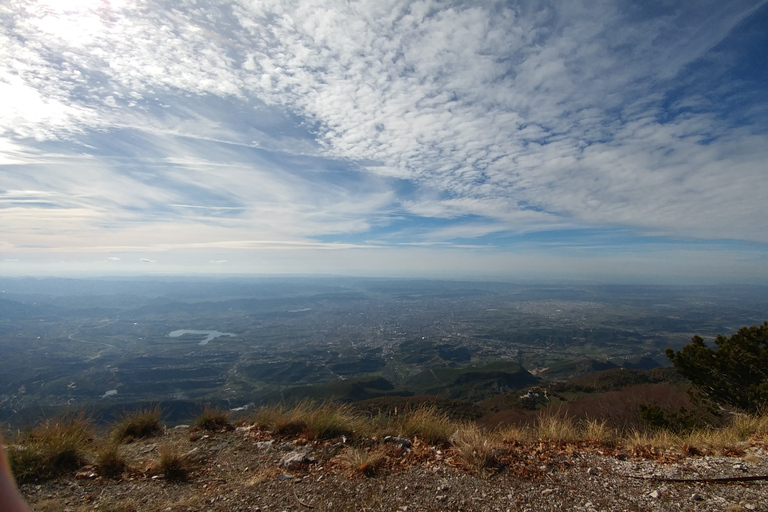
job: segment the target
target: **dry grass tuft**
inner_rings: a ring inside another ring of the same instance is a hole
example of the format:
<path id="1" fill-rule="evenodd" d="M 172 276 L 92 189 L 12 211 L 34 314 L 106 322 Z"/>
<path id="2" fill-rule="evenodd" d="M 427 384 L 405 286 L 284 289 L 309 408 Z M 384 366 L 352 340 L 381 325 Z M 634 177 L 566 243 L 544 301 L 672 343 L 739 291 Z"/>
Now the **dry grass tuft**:
<path id="1" fill-rule="evenodd" d="M 768 436 L 768 414 L 761 415 L 735 414 L 731 418 L 727 428 L 732 436 L 740 441 L 758 440 Z"/>
<path id="2" fill-rule="evenodd" d="M 159 406 L 152 409 L 144 409 L 125 413 L 113 429 L 112 434 L 114 442 L 130 442 L 136 439 L 140 439 L 158 436 L 162 434 L 164 428 L 161 418 L 162 412 Z"/>
<path id="3" fill-rule="evenodd" d="M 431 445 L 447 443 L 460 425 L 434 407 L 421 407 L 393 416 L 380 416 L 368 418 L 356 413 L 349 405 L 319 404 L 312 402 L 302 402 L 292 407 L 277 405 L 262 407 L 251 416 L 250 422 L 280 435 L 289 436 L 304 435 L 311 439 L 327 439 L 344 435 L 349 436 L 355 435 L 367 437 L 377 434 L 389 434 L 410 438 L 417 437 Z"/>
<path id="4" fill-rule="evenodd" d="M 307 424 L 311 437 L 318 439 L 326 439 L 343 435 L 351 435 L 355 433 L 365 434 L 363 431 L 366 424 L 359 416 L 354 413 L 348 405 L 336 406 L 337 405 L 324 404 L 310 411 L 305 420 Z"/>
<path id="5" fill-rule="evenodd" d="M 498 437 L 505 443 L 526 442 L 532 440 L 533 436 L 531 429 L 517 426 L 507 426 L 497 430 L 496 435 Z"/>
<path id="6" fill-rule="evenodd" d="M 92 422 L 82 414 L 65 417 L 55 421 L 49 420 L 29 431 L 20 441 L 20 445 L 10 450 L 8 454 L 11 471 L 19 482 L 26 482 L 44 480 L 59 476 L 61 472 L 76 469 L 85 462 L 85 451 L 93 438 Z"/>
<path id="7" fill-rule="evenodd" d="M 768 431 L 768 416 L 736 414 L 721 428 L 700 428 L 684 433 L 675 433 L 665 429 L 658 429 L 644 432 L 638 431 L 633 431 L 625 435 L 624 442 L 627 446 L 636 451 L 649 450 L 655 452 L 662 450 L 678 452 L 686 456 L 691 456 L 709 454 L 736 454 L 743 453 L 750 443 L 763 438 Z"/>
<path id="8" fill-rule="evenodd" d="M 424 406 L 393 417 L 385 430 L 401 437 L 417 437 L 428 444 L 433 445 L 446 444 L 461 426 L 453 421 L 445 414 L 439 411 L 433 406 Z"/>
<path id="9" fill-rule="evenodd" d="M 278 434 L 287 436 L 304 435 L 312 439 L 328 439 L 344 435 L 349 436 L 356 434 L 366 435 L 370 426 L 347 405 L 319 404 L 312 402 L 302 402 L 292 407 L 276 406 L 261 407 L 252 417 L 251 421 L 257 425 L 268 429 Z"/>
<path id="10" fill-rule="evenodd" d="M 195 427 L 205 430 L 212 431 L 231 429 L 230 415 L 228 411 L 225 411 L 217 407 L 214 408 L 208 403 L 194 422 Z"/>
<path id="11" fill-rule="evenodd" d="M 123 473 L 127 465 L 125 460 L 120 453 L 120 446 L 118 442 L 110 441 L 100 445 L 96 449 L 96 462 L 100 473 L 105 476 L 114 477 Z"/>
<path id="12" fill-rule="evenodd" d="M 656 453 L 666 450 L 670 450 L 675 447 L 684 445 L 681 438 L 677 435 L 667 430 L 659 430 L 649 432 L 633 430 L 626 435 L 624 441 L 628 448 L 638 453 L 643 452 Z"/>
<path id="13" fill-rule="evenodd" d="M 189 462 L 184 456 L 179 453 L 178 449 L 168 445 L 163 445 L 158 448 L 159 458 L 153 469 L 155 473 L 163 475 L 167 480 L 178 481 L 183 481 L 187 479 L 191 466 Z"/>
<path id="14" fill-rule="evenodd" d="M 581 437 L 586 441 L 602 443 L 613 443 L 618 437 L 618 433 L 609 427 L 606 420 L 587 419 L 582 422 L 581 429 Z"/>
<path id="15" fill-rule="evenodd" d="M 256 411 L 251 418 L 251 422 L 280 436 L 297 436 L 307 432 L 308 427 L 305 421 L 305 417 L 308 407 L 305 403 L 291 408 L 282 405 L 272 405 L 263 407 Z"/>
<path id="16" fill-rule="evenodd" d="M 385 450 L 381 448 L 369 449 L 352 447 L 348 447 L 339 456 L 339 460 L 342 466 L 348 470 L 353 475 L 361 475 L 369 478 L 378 475 L 386 460 Z"/>
<path id="17" fill-rule="evenodd" d="M 260 428 L 274 431 L 278 430 L 278 426 L 288 422 L 288 409 L 282 405 L 268 405 L 259 408 L 251 415 L 246 423 L 254 424 Z"/>
<path id="18" fill-rule="evenodd" d="M 467 425 L 460 428 L 454 435 L 452 440 L 456 454 L 470 467 L 479 471 L 498 466 L 498 461 L 494 455 L 494 449 L 492 441 L 487 433 L 480 431 L 478 427 L 474 425 Z"/>
<path id="19" fill-rule="evenodd" d="M 581 434 L 575 421 L 570 417 L 566 415 L 557 413 L 548 413 L 538 416 L 535 428 L 535 435 L 537 439 L 545 441 L 556 442 L 574 442 L 581 439 Z"/>

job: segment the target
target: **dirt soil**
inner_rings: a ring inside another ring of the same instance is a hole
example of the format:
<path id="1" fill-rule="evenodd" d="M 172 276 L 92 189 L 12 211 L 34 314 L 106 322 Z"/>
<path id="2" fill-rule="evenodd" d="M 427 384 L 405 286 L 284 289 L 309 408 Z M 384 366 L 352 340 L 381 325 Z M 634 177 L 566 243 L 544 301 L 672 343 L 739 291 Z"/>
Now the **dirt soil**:
<path id="1" fill-rule="evenodd" d="M 616 446 L 546 443 L 526 444 L 510 443 L 492 453 L 484 468 L 469 465 L 450 447 L 431 447 L 415 441 L 410 448 L 377 440 L 355 441 L 359 448 L 350 448 L 351 441 L 343 438 L 314 443 L 302 438 L 279 439 L 252 427 L 242 427 L 234 431 L 207 433 L 183 427 L 169 430 L 161 437 L 124 445 L 121 451 L 129 466 L 120 476 L 107 477 L 93 464 L 51 481 L 23 484 L 20 489 L 36 511 L 109 511 L 113 512 L 240 511 L 463 511 L 620 511 L 651 510 L 732 511 L 745 510 L 768 511 L 768 480 L 738 481 L 670 481 L 676 479 L 742 478 L 768 475 L 768 454 L 762 446 L 746 446 L 727 456 L 687 456 L 648 449 L 625 450 Z M 186 479 L 171 479 L 156 470 L 160 446 L 174 447 L 190 470 Z M 379 456 L 364 462 L 349 455 L 372 452 Z"/>

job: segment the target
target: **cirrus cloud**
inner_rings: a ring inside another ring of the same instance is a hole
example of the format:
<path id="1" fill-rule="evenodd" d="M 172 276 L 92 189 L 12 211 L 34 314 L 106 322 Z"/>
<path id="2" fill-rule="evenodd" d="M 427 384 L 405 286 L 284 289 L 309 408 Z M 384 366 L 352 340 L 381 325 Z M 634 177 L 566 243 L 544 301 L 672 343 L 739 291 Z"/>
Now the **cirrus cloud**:
<path id="1" fill-rule="evenodd" d="M 655 2 L 490 2 L 275 0 L 196 3 L 146 0 L 87 2 L 65 9 L 46 2 L 15 0 L 0 8 L 0 96 L 11 99 L 0 104 L 0 204 L 3 213 L 5 244 L 15 252 L 121 250 L 184 251 L 227 247 L 232 251 L 325 246 L 337 250 L 392 246 L 505 247 L 527 239 L 528 233 L 571 232 L 590 237 L 622 231 L 632 237 L 631 246 L 644 243 L 739 240 L 763 251 L 768 240 L 765 203 L 749 199 L 766 193 L 765 164 L 768 154 L 764 71 L 758 69 L 767 40 L 760 27 L 768 15 L 762 0 L 669 5 Z M 201 256 L 201 261 L 220 262 L 217 256 Z"/>

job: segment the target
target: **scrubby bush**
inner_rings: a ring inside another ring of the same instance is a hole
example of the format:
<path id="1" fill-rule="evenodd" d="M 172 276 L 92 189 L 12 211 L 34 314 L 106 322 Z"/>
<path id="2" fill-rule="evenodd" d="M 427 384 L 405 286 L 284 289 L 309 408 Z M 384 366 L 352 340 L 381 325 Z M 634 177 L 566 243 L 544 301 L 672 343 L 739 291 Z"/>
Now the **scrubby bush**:
<path id="1" fill-rule="evenodd" d="M 698 426 L 702 426 L 697 416 L 692 413 L 688 410 L 682 407 L 677 411 L 664 411 L 658 404 L 639 404 L 640 416 L 643 422 L 652 429 L 663 429 L 668 430 L 674 433 L 691 432 Z"/>

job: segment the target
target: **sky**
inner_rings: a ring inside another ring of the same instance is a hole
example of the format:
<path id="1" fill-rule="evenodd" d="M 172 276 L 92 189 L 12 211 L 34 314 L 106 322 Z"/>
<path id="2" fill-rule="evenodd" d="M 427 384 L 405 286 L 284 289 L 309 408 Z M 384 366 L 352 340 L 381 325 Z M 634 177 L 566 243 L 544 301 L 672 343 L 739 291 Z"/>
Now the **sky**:
<path id="1" fill-rule="evenodd" d="M 651 283 L 768 282 L 768 7 L 765 1 L 544 1 L 128 0 L 4 0 L 0 5 L 0 275 L 312 274 L 572 280 Z"/>

